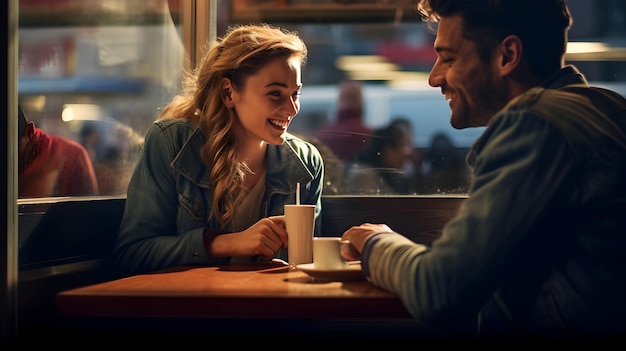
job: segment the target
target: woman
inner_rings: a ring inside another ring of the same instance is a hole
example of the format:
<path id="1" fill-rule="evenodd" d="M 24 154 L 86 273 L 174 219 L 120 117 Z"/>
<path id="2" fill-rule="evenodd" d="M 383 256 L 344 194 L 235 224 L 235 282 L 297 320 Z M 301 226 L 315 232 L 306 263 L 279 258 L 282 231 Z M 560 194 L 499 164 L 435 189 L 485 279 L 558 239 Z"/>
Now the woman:
<path id="1" fill-rule="evenodd" d="M 295 203 L 296 184 L 301 183 L 300 203 L 316 205 L 316 235 L 319 231 L 324 167 L 321 155 L 313 145 L 286 132 L 288 126 L 300 109 L 301 71 L 307 56 L 307 46 L 296 34 L 267 25 L 246 25 L 232 28 L 222 40 L 209 51 L 193 76 L 186 80 L 184 91 L 167 105 L 146 135 L 143 154 L 129 183 L 125 211 L 114 251 L 116 262 L 126 274 L 142 273 L 179 265 L 215 265 L 237 260 L 286 259 L 287 235 L 284 226 L 283 205 Z"/>

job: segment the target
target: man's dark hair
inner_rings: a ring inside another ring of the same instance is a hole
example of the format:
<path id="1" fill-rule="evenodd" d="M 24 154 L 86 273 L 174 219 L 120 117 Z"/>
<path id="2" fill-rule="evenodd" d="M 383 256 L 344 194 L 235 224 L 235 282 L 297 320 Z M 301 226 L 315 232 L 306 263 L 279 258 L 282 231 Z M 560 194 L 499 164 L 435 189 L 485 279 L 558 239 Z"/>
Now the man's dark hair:
<path id="1" fill-rule="evenodd" d="M 487 59 L 495 45 L 507 36 L 512 35 L 519 37 L 523 44 L 523 50 L 524 56 L 533 73 L 543 80 L 560 68 L 567 44 L 567 33 L 573 21 L 565 0 L 419 0 L 417 8 L 423 20 L 427 22 L 431 31 L 435 28 L 434 24 L 442 18 L 457 15 L 463 17 L 463 36 L 476 44 L 483 59 Z"/>

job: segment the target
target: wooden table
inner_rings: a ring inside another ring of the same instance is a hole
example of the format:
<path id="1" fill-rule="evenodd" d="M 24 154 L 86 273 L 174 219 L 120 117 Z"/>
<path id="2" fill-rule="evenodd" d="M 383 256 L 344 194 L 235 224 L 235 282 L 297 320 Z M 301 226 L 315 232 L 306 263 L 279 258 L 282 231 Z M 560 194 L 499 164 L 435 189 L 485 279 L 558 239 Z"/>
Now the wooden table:
<path id="1" fill-rule="evenodd" d="M 228 265 L 217 267 L 179 267 L 151 274 L 137 275 L 61 292 L 57 296 L 57 311 L 62 316 L 97 317 L 219 318 L 272 318 L 317 319 L 360 318 L 371 319 L 409 319 L 410 316 L 398 297 L 363 280 L 351 281 L 319 281 L 300 271 L 290 271 L 285 265 L 272 263 L 249 264 Z"/>

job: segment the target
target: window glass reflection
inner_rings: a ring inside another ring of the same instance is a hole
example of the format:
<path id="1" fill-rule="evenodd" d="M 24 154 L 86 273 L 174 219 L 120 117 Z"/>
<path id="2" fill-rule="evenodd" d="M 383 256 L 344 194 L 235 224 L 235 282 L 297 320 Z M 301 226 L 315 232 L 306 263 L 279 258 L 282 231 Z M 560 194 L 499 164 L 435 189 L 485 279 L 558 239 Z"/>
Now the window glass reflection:
<path id="1" fill-rule="evenodd" d="M 360 16 L 357 8 L 325 17 L 317 10 L 308 16 L 306 10 L 299 1 L 285 2 L 279 11 L 267 11 L 274 1 L 240 2 L 234 7 L 232 1 L 218 0 L 217 16 L 208 16 L 206 21 L 215 20 L 218 37 L 224 34 L 227 28 L 238 23 L 266 21 L 297 31 L 309 46 L 309 58 L 304 70 L 300 112 L 288 130 L 320 145 L 327 164 L 326 194 L 380 194 L 391 192 L 380 186 L 380 179 L 354 190 L 354 184 L 347 184 L 350 170 L 361 160 L 355 152 L 346 157 L 347 146 L 337 152 L 333 144 L 351 134 L 350 148 L 359 146 L 398 119 L 405 119 L 410 123 L 412 151 L 404 167 L 393 169 L 409 178 L 407 188 L 392 191 L 397 194 L 426 195 L 466 194 L 468 180 L 463 158 L 472 143 L 481 133 L 483 128 L 456 130 L 449 125 L 449 107 L 439 90 L 428 86 L 426 77 L 436 57 L 432 44 L 433 36 L 417 18 L 412 21 L 405 11 L 401 19 L 373 20 L 372 16 Z M 98 195 L 124 195 L 130 175 L 140 153 L 145 132 L 156 117 L 160 108 L 178 92 L 182 75 L 184 51 L 182 46 L 181 0 L 20 0 L 20 26 L 19 101 L 29 119 L 46 133 L 67 138 L 81 144 L 89 154 L 97 177 Z M 570 4 L 575 22 L 570 34 L 570 49 L 565 60 L 579 67 L 594 84 L 607 86 L 621 93 L 626 94 L 626 19 L 626 7 L 621 0 L 579 0 Z M 345 114 L 341 109 L 341 84 L 346 81 L 359 81 L 361 86 L 362 124 L 367 130 L 343 131 L 333 124 Z M 27 197 L 65 195 L 60 193 L 31 195 Z M 313 9 L 322 3 L 305 2 Z M 372 166 L 379 173 L 386 167 Z M 375 150 L 381 155 L 387 151 Z"/>
<path id="2" fill-rule="evenodd" d="M 19 53 L 19 101 L 29 121 L 48 135 L 73 141 L 81 145 L 89 156 L 96 174 L 98 188 L 96 195 L 125 195 L 129 178 L 143 144 L 143 135 L 156 116 L 160 107 L 177 92 L 182 70 L 184 52 L 180 33 L 178 1 L 159 0 L 139 1 L 114 0 L 102 1 L 68 0 L 20 0 Z M 32 186 L 19 197 L 72 196 L 81 194 L 62 190 L 37 190 Z M 58 176 L 61 160 L 48 159 L 48 166 L 38 170 L 40 180 Z M 81 177 L 81 172 L 70 172 L 72 177 Z"/>

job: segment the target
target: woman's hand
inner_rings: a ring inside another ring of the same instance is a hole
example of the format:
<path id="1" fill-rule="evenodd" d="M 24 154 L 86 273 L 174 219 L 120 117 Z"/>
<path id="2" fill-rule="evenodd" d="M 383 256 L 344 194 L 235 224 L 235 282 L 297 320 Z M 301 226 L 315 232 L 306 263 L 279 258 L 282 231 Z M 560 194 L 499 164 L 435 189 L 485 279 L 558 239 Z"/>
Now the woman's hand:
<path id="1" fill-rule="evenodd" d="M 350 241 L 350 245 L 346 249 L 342 249 L 341 255 L 347 260 L 356 260 L 360 259 L 360 254 L 362 251 L 364 243 L 370 235 L 385 232 L 393 232 L 393 230 L 385 224 L 377 224 L 365 223 L 359 226 L 353 226 L 343 233 L 342 239 Z"/>
<path id="2" fill-rule="evenodd" d="M 247 229 L 241 232 L 225 234 L 216 236 L 211 246 L 213 257 L 225 257 L 229 256 L 236 257 L 251 257 L 257 255 L 263 256 L 265 258 L 270 258 L 281 248 L 287 248 L 287 233 L 285 227 L 284 216 L 273 216 L 271 217 L 263 218 Z"/>

